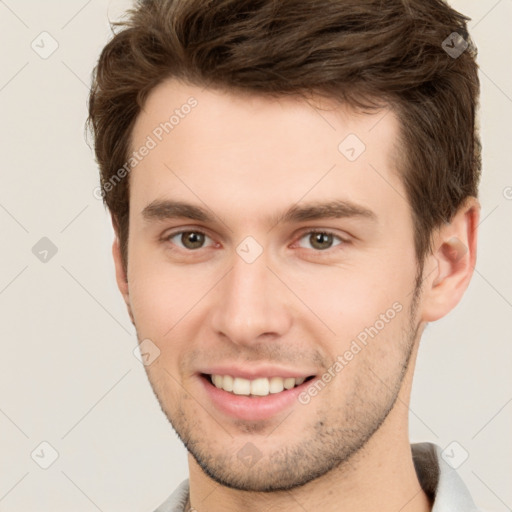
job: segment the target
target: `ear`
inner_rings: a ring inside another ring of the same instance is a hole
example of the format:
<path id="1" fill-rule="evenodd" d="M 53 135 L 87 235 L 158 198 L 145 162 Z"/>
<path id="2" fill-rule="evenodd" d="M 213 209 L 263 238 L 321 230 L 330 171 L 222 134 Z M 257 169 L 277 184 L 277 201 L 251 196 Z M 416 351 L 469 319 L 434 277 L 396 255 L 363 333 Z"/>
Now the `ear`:
<path id="1" fill-rule="evenodd" d="M 130 302 L 127 272 L 123 264 L 121 253 L 120 243 L 117 229 L 113 221 L 115 236 L 112 247 L 112 252 L 115 268 L 117 284 L 125 302 L 131 319 L 133 324 L 133 316 L 131 311 Z"/>
<path id="2" fill-rule="evenodd" d="M 435 234 L 433 242 L 433 253 L 426 258 L 424 269 L 423 295 L 422 308 L 422 320 L 426 322 L 434 321 L 443 317 L 459 303 L 470 282 L 476 262 L 477 244 L 477 232 L 480 215 L 480 204 L 476 198 L 470 197 L 456 213 L 450 223 L 443 225 Z"/>

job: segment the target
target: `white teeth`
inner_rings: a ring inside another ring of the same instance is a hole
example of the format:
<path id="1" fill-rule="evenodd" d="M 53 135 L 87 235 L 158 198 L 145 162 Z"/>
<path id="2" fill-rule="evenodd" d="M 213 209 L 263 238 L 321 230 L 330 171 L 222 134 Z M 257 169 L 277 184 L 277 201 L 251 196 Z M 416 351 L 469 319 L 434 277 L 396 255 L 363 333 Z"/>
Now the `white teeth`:
<path id="1" fill-rule="evenodd" d="M 277 393 L 283 391 L 284 388 L 283 379 L 279 377 L 272 377 L 270 380 L 269 385 L 269 389 L 270 393 Z"/>
<path id="2" fill-rule="evenodd" d="M 258 378 L 251 381 L 251 394 L 259 396 L 267 396 L 269 393 L 269 389 L 270 387 L 268 378 Z"/>
<path id="3" fill-rule="evenodd" d="M 284 380 L 284 388 L 288 390 L 289 389 L 293 388 L 295 384 L 295 379 L 293 378 L 287 378 L 285 379 Z"/>
<path id="4" fill-rule="evenodd" d="M 234 377 L 227 375 L 211 375 L 212 383 L 218 388 L 239 395 L 243 395 L 266 396 L 271 393 L 278 393 L 292 388 L 301 384 L 305 381 L 305 377 L 293 378 L 289 378 L 273 377 L 269 379 L 263 377 L 250 380 L 244 378 Z"/>
<path id="5" fill-rule="evenodd" d="M 239 395 L 249 395 L 251 390 L 251 381 L 243 378 L 238 378 L 238 377 L 234 379 L 233 386 L 233 393 Z M 223 381 L 223 377 L 219 378 Z"/>
<path id="6" fill-rule="evenodd" d="M 233 391 L 233 387 L 234 381 L 233 377 L 232 377 L 228 375 L 221 377 L 221 385 L 224 390 L 232 392 Z"/>

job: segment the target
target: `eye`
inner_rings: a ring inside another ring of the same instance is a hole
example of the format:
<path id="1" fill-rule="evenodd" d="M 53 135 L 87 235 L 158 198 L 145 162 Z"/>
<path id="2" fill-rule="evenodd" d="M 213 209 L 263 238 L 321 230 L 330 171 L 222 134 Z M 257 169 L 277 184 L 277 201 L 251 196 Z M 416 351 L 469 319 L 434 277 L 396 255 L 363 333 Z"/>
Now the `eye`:
<path id="1" fill-rule="evenodd" d="M 165 237 L 165 241 L 169 241 L 175 245 L 184 249 L 193 251 L 202 248 L 203 244 L 204 244 L 206 239 L 211 239 L 204 233 L 200 231 L 194 230 L 188 231 L 182 231 L 170 234 Z M 173 239 L 177 239 L 177 241 L 173 241 Z"/>
<path id="2" fill-rule="evenodd" d="M 315 231 L 310 231 L 304 234 L 300 237 L 299 242 L 305 239 L 310 245 L 310 247 L 305 247 L 314 249 L 318 251 L 324 251 L 330 249 L 331 247 L 339 245 L 345 242 L 342 238 L 328 231 L 324 231 L 314 230 Z M 333 245 L 334 238 L 340 241 Z"/>

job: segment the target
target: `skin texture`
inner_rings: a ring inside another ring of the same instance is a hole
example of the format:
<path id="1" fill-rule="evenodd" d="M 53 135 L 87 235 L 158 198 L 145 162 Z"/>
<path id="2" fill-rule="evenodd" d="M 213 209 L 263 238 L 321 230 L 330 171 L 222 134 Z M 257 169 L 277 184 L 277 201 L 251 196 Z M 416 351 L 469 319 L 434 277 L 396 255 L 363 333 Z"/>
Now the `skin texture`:
<path id="1" fill-rule="evenodd" d="M 149 339 L 161 350 L 158 358 L 145 368 L 160 405 L 189 452 L 191 503 L 198 511 L 342 510 L 425 511 L 431 507 L 416 478 L 408 437 L 408 405 L 418 343 L 426 323 L 442 317 L 458 303 L 468 285 L 475 262 L 479 203 L 471 197 L 450 222 L 434 233 L 434 252 L 425 260 L 420 289 L 416 288 L 418 267 L 414 250 L 412 216 L 392 155 L 400 148 L 398 120 L 390 110 L 364 114 L 320 99 L 244 97 L 167 80 L 152 91 L 133 129 L 132 148 L 139 148 L 158 125 L 192 96 L 199 102 L 130 173 L 130 222 L 127 274 L 122 266 L 118 240 L 112 245 L 118 284 L 140 340 Z M 209 401 L 197 371 L 215 364 L 260 365 L 275 364 L 311 375 L 322 376 L 364 329 L 374 325 L 394 305 L 399 310 L 308 404 L 299 403 L 267 420 L 245 421 L 224 414 Z M 278 216 L 293 206 L 334 200 L 349 201 L 372 211 L 376 218 L 353 217 L 277 222 Z M 207 209 L 214 219 L 213 223 L 182 218 L 148 219 L 141 213 L 153 200 L 183 201 Z M 339 143 L 354 133 L 367 147 L 355 161 L 349 161 L 338 149 Z M 237 252 L 238 245 L 250 235 L 262 249 L 261 256 L 249 264 Z M 250 442 L 262 457 L 249 468 L 237 455 Z M 195 246 L 176 233 L 182 230 L 206 233 Z M 310 229 L 333 233 L 319 249 Z"/>

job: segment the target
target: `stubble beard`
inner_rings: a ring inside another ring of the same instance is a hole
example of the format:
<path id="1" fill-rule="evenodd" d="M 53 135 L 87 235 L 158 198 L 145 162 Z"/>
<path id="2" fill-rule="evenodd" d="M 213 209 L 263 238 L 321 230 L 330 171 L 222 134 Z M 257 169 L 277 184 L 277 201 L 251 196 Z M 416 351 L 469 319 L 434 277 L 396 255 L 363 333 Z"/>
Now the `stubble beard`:
<path id="1" fill-rule="evenodd" d="M 269 492 L 288 491 L 302 486 L 334 470 L 342 474 L 352 471 L 351 462 L 383 424 L 396 403 L 416 345 L 419 326 L 415 321 L 421 282 L 417 279 L 408 313 L 408 321 L 402 331 L 399 352 L 394 372 L 383 379 L 374 371 L 379 368 L 368 359 L 361 365 L 350 394 L 343 405 L 335 407 L 326 399 L 319 408 L 314 422 L 305 426 L 295 442 L 285 443 L 289 436 L 284 436 L 278 448 L 269 449 L 273 436 L 279 436 L 279 426 L 268 428 L 271 423 L 242 421 L 235 423 L 243 439 L 230 435 L 207 415 L 191 417 L 184 410 L 183 405 L 196 399 L 180 388 L 176 407 L 170 406 L 162 379 L 148 373 L 153 390 L 162 410 L 178 436 L 204 473 L 219 484 L 232 489 L 256 492 Z M 237 457 L 238 451 L 250 442 L 261 455 L 254 465 L 248 467 Z M 207 434 L 214 429 L 219 429 L 218 439 L 224 437 L 224 443 L 210 439 Z M 301 406 L 282 422 L 294 422 L 294 415 L 299 415 L 305 406 Z M 272 433 L 264 435 L 254 435 L 267 430 Z M 195 402 L 196 408 L 204 413 L 203 408 Z M 322 400 L 321 396 L 315 400 Z"/>

